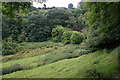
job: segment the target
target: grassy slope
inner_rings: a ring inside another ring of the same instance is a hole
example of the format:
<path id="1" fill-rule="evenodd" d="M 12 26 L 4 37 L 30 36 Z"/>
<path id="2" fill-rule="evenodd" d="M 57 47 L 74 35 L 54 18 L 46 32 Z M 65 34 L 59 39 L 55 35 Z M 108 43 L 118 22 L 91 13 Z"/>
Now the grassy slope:
<path id="1" fill-rule="evenodd" d="M 18 53 L 14 54 L 15 55 L 10 55 L 2 57 L 2 62 L 6 62 L 12 60 L 24 58 L 38 55 L 49 52 L 55 50 L 53 47 L 50 47 L 46 49 L 45 47 L 50 46 L 58 46 L 58 43 L 54 43 L 49 41 L 45 42 L 34 42 L 26 43 L 28 42 L 19 44 L 19 49 Z"/>
<path id="2" fill-rule="evenodd" d="M 82 51 L 81 50 L 81 49 L 77 49 L 81 47 L 78 45 L 69 45 L 68 47 L 66 46 L 61 46 L 63 47 L 57 46 L 59 48 L 55 49 L 53 48 L 55 47 L 51 48 L 45 48 L 44 50 L 47 51 L 45 50 L 49 49 L 51 50 L 46 53 L 44 53 L 44 51 L 42 50 L 44 54 L 38 54 L 35 56 L 28 57 L 30 56 L 23 58 L 20 59 L 12 58 L 12 60 L 5 62 L 1 63 L 3 64 L 2 67 L 3 75 L 18 71 L 22 70 L 26 70 L 38 67 L 44 65 L 48 64 L 61 60 L 71 58 L 76 56 L 77 53 L 77 56 L 80 55 L 78 50 Z M 32 47 L 36 48 L 33 46 L 32 46 L 29 48 L 34 48 Z M 85 51 L 86 54 L 86 50 L 82 49 L 83 50 Z M 32 44 L 35 45 L 36 45 L 36 43 Z M 19 53 L 22 54 L 24 55 L 24 53 Z M 38 43 L 37 47 L 39 45 Z M 77 51 L 77 52 L 75 51 L 76 49 Z M 44 44 L 43 42 L 42 44 Z M 29 45 L 28 43 L 27 45 Z M 17 54 L 19 54 L 18 52 Z M 31 55 L 33 55 L 32 53 Z M 13 56 L 15 56 L 14 54 Z M 88 51 L 87 52 L 88 54 Z"/>
<path id="3" fill-rule="evenodd" d="M 83 55 L 77 58 L 67 59 L 66 59 L 56 62 L 39 67 L 34 68 L 32 69 L 19 71 L 11 73 L 12 74 L 3 75 L 3 78 L 19 78 L 17 77 L 22 78 L 32 78 L 30 77 L 35 78 L 75 78 L 92 77 L 109 77 L 117 73 L 118 60 L 117 55 L 118 51 L 117 49 L 119 48 L 117 48 L 111 52 L 107 51 L 106 49 L 102 50 L 92 53 Z M 36 56 L 35 56 L 36 58 L 38 57 Z M 26 59 L 27 61 L 27 58 Z"/>

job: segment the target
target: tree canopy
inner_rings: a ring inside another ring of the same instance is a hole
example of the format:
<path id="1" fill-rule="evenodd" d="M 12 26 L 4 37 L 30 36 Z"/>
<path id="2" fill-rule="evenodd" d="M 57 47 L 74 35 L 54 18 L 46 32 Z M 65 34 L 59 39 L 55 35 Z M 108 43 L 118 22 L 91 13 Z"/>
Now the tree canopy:
<path id="1" fill-rule="evenodd" d="M 118 44 L 118 43 L 120 40 L 120 15 L 119 16 L 120 12 L 120 2 L 114 3 L 116 2 L 92 2 L 94 3 L 90 2 L 92 3 L 85 3 L 84 8 L 84 9 L 88 10 L 86 19 L 86 25 L 87 23 L 90 27 L 91 30 L 92 28 L 92 33 L 90 29 L 90 32 L 91 33 L 89 36 L 93 37 L 91 36 L 95 37 L 93 38 L 87 37 L 90 38 L 90 40 L 94 39 L 96 39 L 92 41 L 94 41 L 93 44 L 97 44 L 94 46 L 105 47 L 109 47 L 110 43 L 112 45 L 117 44 Z M 95 34 L 93 35 L 95 36 L 91 35 L 91 34 Z"/>
<path id="2" fill-rule="evenodd" d="M 20 1 L 16 2 L 6 2 L 8 1 L 4 2 L 0 2 L 2 3 L 2 13 L 8 17 L 8 18 L 12 18 L 15 17 L 16 12 L 24 13 L 28 13 L 28 9 L 32 6 L 32 4 L 34 1 L 38 3 L 42 3 L 41 4 L 47 1 L 48 0 L 30 0 L 32 1 L 24 2 L 18 2 Z"/>

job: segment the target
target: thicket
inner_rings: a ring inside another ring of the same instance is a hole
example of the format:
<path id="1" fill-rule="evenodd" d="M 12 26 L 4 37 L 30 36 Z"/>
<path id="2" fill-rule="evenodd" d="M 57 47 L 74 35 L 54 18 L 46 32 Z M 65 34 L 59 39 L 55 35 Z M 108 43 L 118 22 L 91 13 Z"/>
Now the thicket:
<path id="1" fill-rule="evenodd" d="M 82 10 L 76 9 L 71 10 L 71 9 L 62 8 L 58 8 L 47 10 L 42 10 L 32 7 L 29 9 L 29 13 L 26 15 L 21 14 L 23 15 L 20 14 L 22 13 L 16 13 L 15 17 L 11 19 L 8 19 L 4 14 L 2 17 L 3 23 L 2 30 L 3 28 L 2 32 L 3 34 L 2 36 L 3 40 L 7 40 L 9 36 L 13 35 L 12 36 L 13 38 L 16 42 L 20 42 L 19 43 L 28 41 L 29 42 L 37 42 L 49 40 L 47 39 L 53 36 L 51 34 L 53 28 L 55 28 L 55 25 L 61 25 L 65 27 L 73 29 L 71 28 L 75 25 L 79 27 L 81 29 L 83 28 L 83 24 L 81 25 L 77 22 L 78 20 L 78 17 L 81 16 L 80 20 L 79 21 L 84 22 L 83 19 L 84 18 L 80 15 L 78 14 L 84 14 Z"/>
<path id="2" fill-rule="evenodd" d="M 84 39 L 84 35 L 82 33 L 75 31 L 70 31 L 70 29 L 62 27 L 63 26 L 58 26 L 55 28 L 53 28 L 52 33 L 52 37 L 53 41 L 57 42 L 61 42 L 65 44 L 71 44 L 69 43 L 73 44 L 77 44 L 81 43 Z"/>
<path id="3" fill-rule="evenodd" d="M 71 37 L 70 38 L 71 44 L 77 44 L 81 43 L 84 39 L 84 35 L 82 33 L 75 31 L 73 31 Z"/>
<path id="4" fill-rule="evenodd" d="M 18 51 L 17 50 L 18 45 L 14 42 L 2 41 L 2 45 L 3 43 L 2 48 L 2 55 L 7 55 L 14 54 Z"/>
<path id="5" fill-rule="evenodd" d="M 67 31 L 63 33 L 62 38 L 62 43 L 66 44 L 70 44 L 71 43 L 70 38 L 72 34 L 72 31 Z"/>
<path id="6" fill-rule="evenodd" d="M 119 10 L 120 6 L 120 2 L 116 3 L 112 2 L 108 2 L 100 3 L 96 2 L 98 3 L 85 3 L 84 5 L 84 9 L 88 10 L 88 11 L 85 17 L 86 17 L 86 24 L 88 24 L 89 28 L 89 30 L 87 38 L 87 46 L 94 48 L 110 48 L 118 46 L 120 41 L 120 15 L 119 16 L 120 12 Z"/>
<path id="7" fill-rule="evenodd" d="M 62 43 L 67 44 L 71 42 L 69 41 L 67 41 L 67 36 L 65 35 L 68 33 L 65 33 L 64 39 L 62 38 L 62 34 L 66 31 L 68 31 L 72 29 L 73 25 L 78 25 L 80 27 L 77 23 L 77 17 L 75 17 L 80 15 L 77 13 L 74 14 L 74 11 L 75 10 L 75 12 L 79 12 L 81 10 L 76 9 L 73 9 L 73 11 L 65 8 L 56 8 L 48 10 L 44 10 L 44 11 L 31 7 L 29 10 L 29 13 L 26 15 L 19 13 L 15 13 L 17 14 L 13 17 L 15 18 L 7 18 L 6 15 L 3 14 L 2 17 L 3 22 L 2 29 L 2 38 L 5 42 L 3 42 L 3 54 L 12 54 L 16 53 L 16 50 L 13 49 L 10 44 L 14 44 L 14 41 L 17 45 L 17 43 L 28 42 L 41 42 L 48 40 L 52 37 L 54 42 L 64 42 Z M 57 30 L 55 25 L 60 25 L 64 26 L 63 28 L 59 28 L 57 33 L 56 29 Z M 11 37 L 12 42 L 10 43 L 7 42 L 8 41 L 8 38 Z M 69 39 L 70 39 L 69 37 L 68 38 Z M 8 49 L 9 47 L 9 51 Z M 71 29 L 68 29 L 69 28 Z"/>
<path id="8" fill-rule="evenodd" d="M 3 23 L 2 28 L 2 36 L 3 40 L 7 41 L 10 36 L 14 42 L 15 41 L 16 43 L 27 42 L 38 42 L 45 41 L 51 38 L 56 42 L 62 42 L 65 44 L 70 44 L 68 43 L 77 44 L 81 42 L 82 42 L 83 38 L 82 34 L 80 33 L 84 27 L 85 28 L 88 29 L 88 34 L 84 33 L 85 37 L 85 39 L 87 35 L 86 43 L 88 47 L 93 48 L 103 48 L 110 47 L 109 45 L 113 46 L 117 46 L 120 41 L 120 14 L 120 2 L 116 3 L 108 2 L 104 2 L 106 3 L 84 3 L 83 8 L 84 9 L 71 9 L 61 8 L 57 8 L 46 10 L 40 10 L 32 7 L 27 15 L 24 15 L 20 13 L 16 13 L 15 17 L 12 19 L 7 19 L 7 18 L 3 13 L 2 20 Z M 65 30 L 68 28 L 73 29 L 71 28 L 75 25 L 78 26 L 80 35 L 78 32 L 75 33 L 71 32 L 70 34 L 69 30 Z M 57 27 L 54 25 L 60 25 L 65 27 Z M 3 48 L 5 48 L 6 42 L 4 43 L 3 41 Z M 14 51 L 9 53 L 13 54 L 15 51 L 13 50 Z M 13 47 L 9 47 L 10 50 Z M 8 45 L 10 45 L 9 42 Z M 78 41 L 76 40 L 79 39 Z M 81 39 L 80 37 L 81 35 Z"/>
<path id="9" fill-rule="evenodd" d="M 64 34 L 65 28 L 61 26 L 57 26 L 56 28 L 53 28 L 51 35 L 52 33 L 52 37 L 53 41 L 57 42 L 61 42 L 62 41 L 62 37 L 61 39 L 63 32 Z"/>
<path id="10" fill-rule="evenodd" d="M 30 42 L 37 42 L 46 41 L 49 36 L 50 38 L 50 28 L 47 24 L 47 19 L 43 14 L 39 12 L 39 13 L 35 11 L 31 13 L 30 12 L 28 19 L 27 26 L 26 27 L 26 31 L 29 43 Z"/>

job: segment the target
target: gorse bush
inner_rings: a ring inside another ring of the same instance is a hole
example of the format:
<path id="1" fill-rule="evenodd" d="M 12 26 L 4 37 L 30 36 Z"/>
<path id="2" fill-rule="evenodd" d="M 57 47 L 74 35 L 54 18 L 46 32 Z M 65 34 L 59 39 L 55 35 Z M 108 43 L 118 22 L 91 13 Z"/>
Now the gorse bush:
<path id="1" fill-rule="evenodd" d="M 62 37 L 62 41 L 64 44 L 68 44 L 71 43 L 70 40 L 71 34 L 72 36 L 72 31 L 67 31 L 63 33 Z"/>
<path id="2" fill-rule="evenodd" d="M 71 44 L 78 44 L 82 42 L 84 38 L 84 35 L 82 33 L 75 31 L 74 32 L 73 30 L 72 35 L 70 38 Z"/>
<path id="3" fill-rule="evenodd" d="M 60 26 L 56 26 L 56 28 L 53 28 L 52 31 L 52 35 L 53 41 L 57 42 L 61 42 L 62 40 L 62 38 L 61 38 L 64 31 L 65 31 L 64 28 L 65 27 Z"/>

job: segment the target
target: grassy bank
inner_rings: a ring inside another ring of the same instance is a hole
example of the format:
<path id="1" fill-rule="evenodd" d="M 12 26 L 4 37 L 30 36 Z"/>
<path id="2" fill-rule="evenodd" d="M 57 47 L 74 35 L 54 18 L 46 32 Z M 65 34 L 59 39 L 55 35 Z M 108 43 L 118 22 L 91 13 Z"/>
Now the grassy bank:
<path id="1" fill-rule="evenodd" d="M 118 48 L 111 50 L 105 49 L 97 51 L 92 53 L 86 54 L 84 54 L 77 58 L 65 59 L 59 60 L 53 63 L 45 64 L 41 66 L 35 66 L 35 65 L 40 62 L 40 58 L 42 59 L 44 56 L 44 60 L 46 57 L 43 55 L 39 56 L 35 56 L 30 58 L 21 59 L 20 61 L 18 60 L 12 61 L 12 64 L 20 62 L 20 64 L 23 64 L 25 60 L 28 64 L 30 60 L 30 62 L 33 68 L 19 71 L 4 75 L 3 74 L 3 78 L 21 78 L 76 78 L 93 77 L 110 77 L 117 73 L 118 69 Z M 57 50 L 56 54 L 61 52 L 65 52 L 64 49 L 60 49 L 62 50 Z M 9 65 L 10 63 L 9 61 L 8 63 L 4 63 L 4 65 Z M 36 61 L 39 61 L 39 62 L 36 63 Z M 50 52 L 49 54 L 51 54 Z"/>

